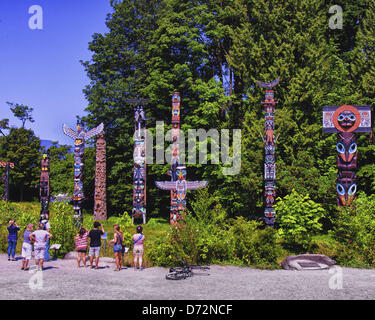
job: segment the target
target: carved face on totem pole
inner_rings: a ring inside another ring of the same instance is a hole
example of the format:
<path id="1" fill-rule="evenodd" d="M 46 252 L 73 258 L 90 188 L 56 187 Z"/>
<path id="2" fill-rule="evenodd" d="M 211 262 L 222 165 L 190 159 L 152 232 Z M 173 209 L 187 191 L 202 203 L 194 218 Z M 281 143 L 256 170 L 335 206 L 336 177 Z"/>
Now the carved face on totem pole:
<path id="1" fill-rule="evenodd" d="M 145 150 L 144 141 L 142 140 L 135 140 L 135 144 L 133 156 L 135 164 L 142 165 L 145 163 Z"/>
<path id="2" fill-rule="evenodd" d="M 323 132 L 333 133 L 338 132 L 338 139 L 336 147 L 337 151 L 337 166 L 338 170 L 336 190 L 337 188 L 337 198 L 338 206 L 350 205 L 354 198 L 357 190 L 356 177 L 355 171 L 357 166 L 357 149 L 356 136 L 354 132 L 367 132 L 371 130 L 371 110 L 369 106 L 357 106 L 345 105 L 340 107 L 332 106 L 326 106 L 323 110 Z"/>

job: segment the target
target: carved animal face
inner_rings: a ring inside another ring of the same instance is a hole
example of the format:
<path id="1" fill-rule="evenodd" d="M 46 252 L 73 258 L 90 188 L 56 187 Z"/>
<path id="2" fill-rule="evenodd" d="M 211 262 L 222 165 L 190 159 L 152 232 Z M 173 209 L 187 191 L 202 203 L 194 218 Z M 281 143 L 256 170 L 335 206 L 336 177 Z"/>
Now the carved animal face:
<path id="1" fill-rule="evenodd" d="M 352 127 L 356 121 L 356 117 L 354 113 L 353 112 L 348 110 L 344 110 L 344 111 L 340 113 L 337 119 L 338 122 L 341 127 L 345 129 Z"/>
<path id="2" fill-rule="evenodd" d="M 350 205 L 354 198 L 357 190 L 357 186 L 354 180 L 350 178 L 343 178 L 338 180 L 337 186 L 338 200 L 339 201 L 338 205 L 341 206 L 346 205 Z"/>

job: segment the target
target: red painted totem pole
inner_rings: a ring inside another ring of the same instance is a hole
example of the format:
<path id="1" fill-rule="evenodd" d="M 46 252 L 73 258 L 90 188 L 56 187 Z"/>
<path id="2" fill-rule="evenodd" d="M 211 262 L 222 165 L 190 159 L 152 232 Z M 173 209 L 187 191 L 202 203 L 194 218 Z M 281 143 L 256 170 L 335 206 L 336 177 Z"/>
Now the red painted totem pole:
<path id="1" fill-rule="evenodd" d="M 266 205 L 264 213 L 264 221 L 267 226 L 273 226 L 275 218 L 275 210 L 273 206 L 275 202 L 276 194 L 276 189 L 275 150 L 275 145 L 277 141 L 274 134 L 274 130 L 275 106 L 278 102 L 274 100 L 274 90 L 271 89 L 278 84 L 280 79 L 277 79 L 268 83 L 257 81 L 258 85 L 265 89 L 265 101 L 263 102 L 265 115 L 265 128 L 264 135 L 262 138 L 265 145 L 265 158 L 264 169 L 265 191 L 265 199 Z"/>
<path id="2" fill-rule="evenodd" d="M 337 202 L 338 206 L 350 205 L 354 199 L 357 189 L 356 173 L 357 161 L 357 148 L 355 132 L 371 132 L 371 110 L 370 106 L 357 106 L 346 105 L 342 106 L 327 106 L 323 107 L 323 133 L 338 133 L 338 140 L 336 149 L 338 153 L 337 160 L 338 175 L 337 176 Z"/>
<path id="3" fill-rule="evenodd" d="M 14 163 L 5 161 L 0 161 L 0 167 L 6 168 L 5 169 L 5 175 L 1 177 L 0 176 L 0 180 L 3 180 L 4 182 L 4 194 L 2 198 L 0 199 L 7 201 L 8 201 L 9 197 L 9 169 L 12 168 L 13 170 L 14 166 Z"/>
<path id="4" fill-rule="evenodd" d="M 179 151 L 180 121 L 180 96 L 179 92 L 174 92 L 172 99 L 172 149 L 171 170 L 166 173 L 171 177 L 171 181 L 156 181 L 155 183 L 158 188 L 164 190 L 170 190 L 171 192 L 170 221 L 171 225 L 177 224 L 179 220 L 183 219 L 186 209 L 186 196 L 187 190 L 194 190 L 203 188 L 208 185 L 208 181 L 186 181 L 186 175 L 187 173 L 186 166 L 180 163 Z"/>
<path id="5" fill-rule="evenodd" d="M 39 191 L 40 201 L 41 205 L 40 220 L 49 220 L 49 211 L 48 206 L 49 208 L 50 194 L 49 172 L 50 169 L 49 156 L 47 152 L 44 152 L 42 156 L 41 165 L 40 186 L 40 193 Z"/>

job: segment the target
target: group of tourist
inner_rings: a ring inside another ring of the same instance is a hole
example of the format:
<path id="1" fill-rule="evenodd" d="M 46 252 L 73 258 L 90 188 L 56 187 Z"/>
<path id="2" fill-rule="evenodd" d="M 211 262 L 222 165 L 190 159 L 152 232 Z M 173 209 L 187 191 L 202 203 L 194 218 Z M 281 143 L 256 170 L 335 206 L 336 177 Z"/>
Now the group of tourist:
<path id="1" fill-rule="evenodd" d="M 86 261 L 87 248 L 89 247 L 89 260 L 91 269 L 98 269 L 99 265 L 99 258 L 101 247 L 101 238 L 104 234 L 103 225 L 98 222 L 94 222 L 94 228 L 89 231 L 83 228 L 81 228 L 75 239 L 75 249 L 77 252 L 77 261 L 78 267 L 81 267 L 81 261 L 83 262 L 83 266 L 87 268 Z M 117 223 L 114 227 L 114 235 L 112 240 L 110 240 L 110 244 L 113 245 L 113 250 L 116 266 L 114 271 L 121 271 L 123 264 L 123 256 L 125 252 L 125 246 L 123 245 L 124 239 L 124 234 L 120 231 L 120 227 Z M 133 242 L 134 268 L 136 270 L 143 270 L 142 264 L 143 250 L 143 243 L 145 238 L 143 234 L 143 228 L 139 225 L 136 230 L 138 232 L 132 236 Z M 88 238 L 90 238 L 90 242 L 88 245 Z M 95 265 L 94 262 L 94 257 L 95 259 Z"/>
<path id="2" fill-rule="evenodd" d="M 42 220 L 38 225 L 37 230 L 33 231 L 34 225 L 32 224 L 28 224 L 23 234 L 22 253 L 21 251 L 22 261 L 22 265 L 21 270 L 25 270 L 25 271 L 29 269 L 28 265 L 32 255 L 33 244 L 34 248 L 35 263 L 38 269 L 38 270 L 42 270 L 44 261 L 49 261 L 49 255 L 48 251 L 49 245 L 49 239 L 53 236 L 50 232 L 50 226 L 48 221 Z M 8 261 L 15 261 L 15 253 L 18 237 L 18 232 L 20 229 L 17 224 L 15 220 L 10 220 L 7 228 L 9 233 L 8 238 Z"/>
<path id="3" fill-rule="evenodd" d="M 22 261 L 22 265 L 21 270 L 29 270 L 29 263 L 32 255 L 33 245 L 34 247 L 35 264 L 39 270 L 43 270 L 43 265 L 44 261 L 49 261 L 49 240 L 52 236 L 50 229 L 49 221 L 42 219 L 38 226 L 37 230 L 33 231 L 34 225 L 28 224 L 23 234 L 22 253 L 21 251 Z M 81 228 L 75 238 L 75 249 L 77 253 L 77 263 L 80 268 L 82 260 L 83 266 L 87 268 L 86 261 L 87 248 L 89 250 L 89 260 L 91 269 L 99 269 L 99 258 L 101 247 L 101 238 L 104 234 L 104 230 L 103 225 L 98 222 L 94 222 L 93 229 L 89 231 L 83 228 Z M 114 271 L 121 271 L 123 264 L 123 257 L 126 248 L 123 244 L 124 240 L 124 234 L 120 231 L 120 227 L 117 223 L 114 227 L 114 236 L 110 243 L 113 247 L 116 266 Z M 145 238 L 142 227 L 138 226 L 132 238 L 133 242 L 134 270 L 143 270 L 142 264 L 143 260 L 143 245 Z M 20 229 L 15 221 L 11 220 L 7 229 L 9 233 L 8 238 L 8 261 L 15 261 L 15 253 L 18 236 Z"/>

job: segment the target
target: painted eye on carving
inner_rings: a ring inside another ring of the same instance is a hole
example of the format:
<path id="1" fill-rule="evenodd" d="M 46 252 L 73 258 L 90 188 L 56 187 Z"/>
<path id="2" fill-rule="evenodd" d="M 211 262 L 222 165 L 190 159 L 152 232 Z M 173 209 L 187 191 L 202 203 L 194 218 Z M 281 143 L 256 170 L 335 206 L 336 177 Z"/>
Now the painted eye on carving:
<path id="1" fill-rule="evenodd" d="M 341 114 L 340 114 L 337 119 L 339 120 L 337 121 L 343 121 L 345 118 L 345 116 Z"/>
<path id="2" fill-rule="evenodd" d="M 337 151 L 340 153 L 345 153 L 345 148 L 343 144 L 339 142 L 338 144 L 337 142 Z"/>
<path id="3" fill-rule="evenodd" d="M 355 142 L 351 144 L 349 148 L 349 153 L 353 154 L 354 153 L 357 151 L 357 145 Z"/>
<path id="4" fill-rule="evenodd" d="M 339 182 L 337 185 L 337 190 L 338 194 L 344 196 L 345 194 L 345 189 Z"/>
<path id="5" fill-rule="evenodd" d="M 355 194 L 357 189 L 357 185 L 356 184 L 352 184 L 349 189 L 348 191 L 348 195 L 352 196 L 353 195 Z"/>
<path id="6" fill-rule="evenodd" d="M 351 121 L 355 121 L 356 120 L 356 116 L 353 114 L 352 113 L 349 117 L 349 118 Z"/>

